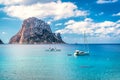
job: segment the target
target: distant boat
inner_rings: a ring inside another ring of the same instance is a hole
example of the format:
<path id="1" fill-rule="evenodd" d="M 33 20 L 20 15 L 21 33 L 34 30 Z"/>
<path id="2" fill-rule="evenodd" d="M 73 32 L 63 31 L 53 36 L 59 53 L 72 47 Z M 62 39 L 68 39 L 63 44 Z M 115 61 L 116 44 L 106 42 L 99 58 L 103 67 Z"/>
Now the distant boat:
<path id="1" fill-rule="evenodd" d="M 50 48 L 45 51 L 48 51 L 52 52 L 61 51 L 61 49 L 54 48 Z"/>
<path id="2" fill-rule="evenodd" d="M 56 48 L 56 45 L 49 45 L 49 48 L 44 51 L 55 52 L 60 52 L 62 50 L 58 48 Z"/>
<path id="3" fill-rule="evenodd" d="M 83 52 L 82 50 L 75 50 L 74 55 L 75 56 L 84 56 L 89 55 L 89 48 L 86 36 L 85 31 L 84 32 L 84 45 L 83 43 L 84 47 L 84 48 Z"/>

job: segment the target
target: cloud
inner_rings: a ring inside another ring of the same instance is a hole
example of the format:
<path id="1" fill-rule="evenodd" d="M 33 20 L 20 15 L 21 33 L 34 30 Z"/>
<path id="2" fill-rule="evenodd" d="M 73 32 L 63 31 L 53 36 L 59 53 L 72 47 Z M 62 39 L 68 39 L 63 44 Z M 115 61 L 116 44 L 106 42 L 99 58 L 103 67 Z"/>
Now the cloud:
<path id="1" fill-rule="evenodd" d="M 23 2 L 23 0 L 10 0 L 12 1 L 6 0 L 0 0 L 0 4 L 7 5 L 17 4 Z"/>
<path id="2" fill-rule="evenodd" d="M 49 21 L 46 23 L 50 25 L 51 23 L 51 21 Z"/>
<path id="3" fill-rule="evenodd" d="M 55 1 L 53 2 L 58 1 L 60 0 L 0 0 L 0 4 L 7 5 L 22 5 L 20 4 L 25 5 L 29 5 L 37 3 L 47 3 Z"/>
<path id="4" fill-rule="evenodd" d="M 7 7 L 3 8 L 3 11 L 7 13 L 7 15 L 11 16 L 9 17 L 13 17 L 17 18 L 22 19 L 22 20 L 27 18 L 30 17 L 36 17 L 44 19 L 45 18 L 51 18 L 55 20 L 64 19 L 72 17 L 85 16 L 89 15 L 88 14 L 88 12 L 83 10 L 78 10 L 78 7 L 74 4 L 70 2 L 66 2 L 56 1 L 58 2 L 43 3 L 38 3 L 30 5 L 17 5 L 5 6 Z"/>
<path id="5" fill-rule="evenodd" d="M 75 21 L 73 20 L 69 20 L 69 21 L 65 23 L 65 25 L 69 25 L 75 23 Z"/>
<path id="6" fill-rule="evenodd" d="M 100 13 L 95 14 L 95 16 L 99 16 L 104 15 L 104 12 L 100 12 Z"/>
<path id="7" fill-rule="evenodd" d="M 59 23 L 55 24 L 55 26 L 61 26 L 62 24 L 63 23 Z"/>
<path id="8" fill-rule="evenodd" d="M 118 13 L 111 15 L 113 16 L 120 16 L 120 12 Z"/>
<path id="9" fill-rule="evenodd" d="M 92 37 L 111 37 L 120 35 L 120 20 L 119 20 L 115 22 L 110 21 L 98 22 L 94 22 L 91 18 L 87 18 L 85 19 L 83 20 L 85 21 L 78 21 L 70 20 L 67 22 L 65 24 L 66 27 L 64 29 L 58 30 L 57 29 L 56 33 L 60 32 L 58 33 L 67 34 L 83 34 L 84 31 L 86 31 L 86 34 Z"/>
<path id="10" fill-rule="evenodd" d="M 2 34 L 6 34 L 6 32 L 2 32 Z"/>
<path id="11" fill-rule="evenodd" d="M 103 15 L 104 13 L 105 12 L 101 12 L 97 15 Z"/>
<path id="12" fill-rule="evenodd" d="M 8 33 L 4 32 L 0 32 L 1 35 L 6 35 Z"/>
<path id="13" fill-rule="evenodd" d="M 114 3 L 118 1 L 119 0 L 99 0 L 95 3 L 100 4 L 110 3 Z"/>

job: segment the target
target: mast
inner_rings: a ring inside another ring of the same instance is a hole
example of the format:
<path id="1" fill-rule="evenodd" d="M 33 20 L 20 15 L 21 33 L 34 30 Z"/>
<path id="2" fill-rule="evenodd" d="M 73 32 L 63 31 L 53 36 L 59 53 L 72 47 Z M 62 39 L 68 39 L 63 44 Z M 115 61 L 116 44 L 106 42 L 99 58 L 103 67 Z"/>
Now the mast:
<path id="1" fill-rule="evenodd" d="M 85 31 L 84 29 L 83 35 L 83 39 L 84 51 L 86 50 L 86 46 L 85 41 L 86 43 L 85 38 Z"/>
<path id="2" fill-rule="evenodd" d="M 88 50 L 87 51 L 89 54 L 89 49 L 88 40 L 87 39 L 85 29 L 84 32 L 84 50 Z"/>

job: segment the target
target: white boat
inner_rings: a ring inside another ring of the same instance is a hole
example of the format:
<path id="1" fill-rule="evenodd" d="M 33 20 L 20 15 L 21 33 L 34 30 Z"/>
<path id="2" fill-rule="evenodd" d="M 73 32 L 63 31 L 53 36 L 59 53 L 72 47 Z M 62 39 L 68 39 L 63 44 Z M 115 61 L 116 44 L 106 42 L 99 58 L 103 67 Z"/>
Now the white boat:
<path id="1" fill-rule="evenodd" d="M 79 51 L 81 50 L 76 50 L 74 54 L 74 56 L 82 56 L 89 55 L 89 52 Z"/>
<path id="2" fill-rule="evenodd" d="M 89 47 L 87 43 L 86 35 L 85 34 L 85 30 L 84 32 L 84 50 L 75 50 L 74 55 L 75 56 L 84 56 L 89 55 Z"/>

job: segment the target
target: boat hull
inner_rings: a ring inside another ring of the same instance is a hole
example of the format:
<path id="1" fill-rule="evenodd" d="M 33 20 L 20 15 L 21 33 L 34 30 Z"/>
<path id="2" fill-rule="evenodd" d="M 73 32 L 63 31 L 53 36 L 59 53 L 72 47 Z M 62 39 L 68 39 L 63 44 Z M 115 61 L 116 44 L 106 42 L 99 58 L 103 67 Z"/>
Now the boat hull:
<path id="1" fill-rule="evenodd" d="M 84 52 L 76 53 L 75 51 L 74 56 L 88 56 L 89 54 L 90 53 Z"/>

